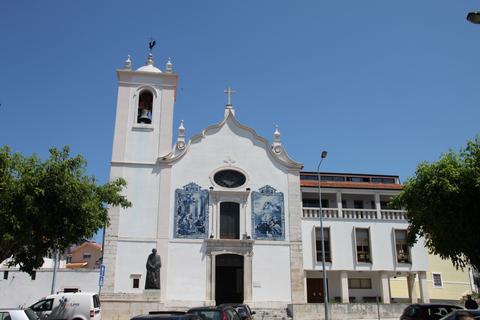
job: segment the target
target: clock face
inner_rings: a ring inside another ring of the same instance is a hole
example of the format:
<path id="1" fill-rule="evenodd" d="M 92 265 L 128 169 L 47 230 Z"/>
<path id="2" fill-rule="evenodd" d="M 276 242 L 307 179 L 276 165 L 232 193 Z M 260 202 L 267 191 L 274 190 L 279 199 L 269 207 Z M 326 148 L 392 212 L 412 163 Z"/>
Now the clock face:
<path id="1" fill-rule="evenodd" d="M 281 153 L 282 150 L 280 146 L 276 146 L 274 149 L 275 152 L 277 153 Z"/>
<path id="2" fill-rule="evenodd" d="M 182 149 L 185 147 L 185 143 L 181 141 L 177 143 L 177 148 L 181 150 Z"/>
<path id="3" fill-rule="evenodd" d="M 238 171 L 229 169 L 228 170 L 224 170 L 217 172 L 214 176 L 214 182 L 220 186 L 227 188 L 236 188 L 241 186 L 245 184 L 246 180 L 246 179 L 245 175 Z"/>

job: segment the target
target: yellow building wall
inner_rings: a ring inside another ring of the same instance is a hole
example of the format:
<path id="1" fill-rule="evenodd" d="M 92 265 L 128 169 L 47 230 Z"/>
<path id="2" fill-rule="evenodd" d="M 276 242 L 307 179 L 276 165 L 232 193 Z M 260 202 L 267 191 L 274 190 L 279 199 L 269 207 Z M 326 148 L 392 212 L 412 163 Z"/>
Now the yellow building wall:
<path id="1" fill-rule="evenodd" d="M 469 269 L 461 270 L 457 270 L 453 265 L 450 260 L 443 260 L 438 256 L 430 254 L 428 258 L 429 265 L 427 273 L 427 280 L 429 296 L 431 300 L 442 300 L 459 301 L 464 296 L 471 293 L 471 289 L 469 273 Z M 408 290 L 406 277 L 401 277 L 393 278 L 390 278 L 390 287 L 391 297 L 398 300 L 408 299 Z M 439 273 L 441 276 L 443 286 L 439 288 L 433 286 L 433 273 Z M 415 287 L 417 294 L 417 299 L 419 296 L 419 292 L 418 279 L 417 277 Z"/>

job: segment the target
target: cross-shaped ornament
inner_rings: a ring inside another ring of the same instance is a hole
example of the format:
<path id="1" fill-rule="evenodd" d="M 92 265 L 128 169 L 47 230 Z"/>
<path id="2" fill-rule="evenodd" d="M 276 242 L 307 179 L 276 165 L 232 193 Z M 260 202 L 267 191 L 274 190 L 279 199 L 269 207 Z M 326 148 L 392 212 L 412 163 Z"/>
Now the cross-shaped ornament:
<path id="1" fill-rule="evenodd" d="M 233 94 L 237 92 L 229 87 L 223 91 L 225 92 L 223 93 L 227 94 L 227 106 L 232 106 L 231 99 L 232 94 Z"/>

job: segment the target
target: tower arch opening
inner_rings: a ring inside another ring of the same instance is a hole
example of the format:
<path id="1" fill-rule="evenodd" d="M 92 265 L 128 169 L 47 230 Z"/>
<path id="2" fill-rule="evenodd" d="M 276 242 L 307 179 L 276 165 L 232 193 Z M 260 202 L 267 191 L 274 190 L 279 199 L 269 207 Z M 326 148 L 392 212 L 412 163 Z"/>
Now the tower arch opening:
<path id="1" fill-rule="evenodd" d="M 148 90 L 144 90 L 140 92 L 140 93 L 138 101 L 137 118 L 137 123 L 151 124 L 152 120 L 153 100 L 153 93 Z"/>

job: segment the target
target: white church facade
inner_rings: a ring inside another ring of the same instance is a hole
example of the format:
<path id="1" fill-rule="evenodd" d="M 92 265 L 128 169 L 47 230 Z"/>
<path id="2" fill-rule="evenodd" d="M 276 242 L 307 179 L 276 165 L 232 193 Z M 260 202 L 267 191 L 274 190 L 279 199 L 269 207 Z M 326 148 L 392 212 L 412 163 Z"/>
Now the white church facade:
<path id="1" fill-rule="evenodd" d="M 124 69 L 117 70 L 119 87 L 111 167 L 111 179 L 121 177 L 127 180 L 126 196 L 134 204 L 130 209 L 110 208 L 111 223 L 106 232 L 104 258 L 106 272 L 102 295 L 104 314 L 109 319 L 126 318 L 147 311 L 217 304 L 227 302 L 244 302 L 256 308 L 284 309 L 288 306 L 306 306 L 323 302 L 322 267 L 318 246 L 319 222 L 318 177 L 316 173 L 301 172 L 302 164 L 290 158 L 281 142 L 280 132 L 276 129 L 271 142 L 257 135 L 253 129 L 240 123 L 235 116 L 235 110 L 230 98 L 231 91 L 227 89 L 228 99 L 222 122 L 207 127 L 187 141 L 183 122 L 178 128 L 174 142 L 173 116 L 178 78 L 169 60 L 163 72 L 154 65 L 151 53 L 145 66 L 133 71 L 129 57 Z M 385 204 L 399 189 L 398 177 L 332 174 L 321 176 L 326 259 L 329 301 L 342 303 L 367 302 L 373 298 L 390 304 L 389 278 L 399 276 L 408 276 L 412 302 L 417 298 L 414 286 L 418 284 L 420 301 L 429 301 L 426 287 L 427 253 L 421 242 L 410 248 L 405 246 L 404 235 L 407 225 L 403 211 L 386 209 Z M 145 289 L 147 275 L 146 262 L 154 248 L 161 261 L 158 283 L 160 289 Z"/>

